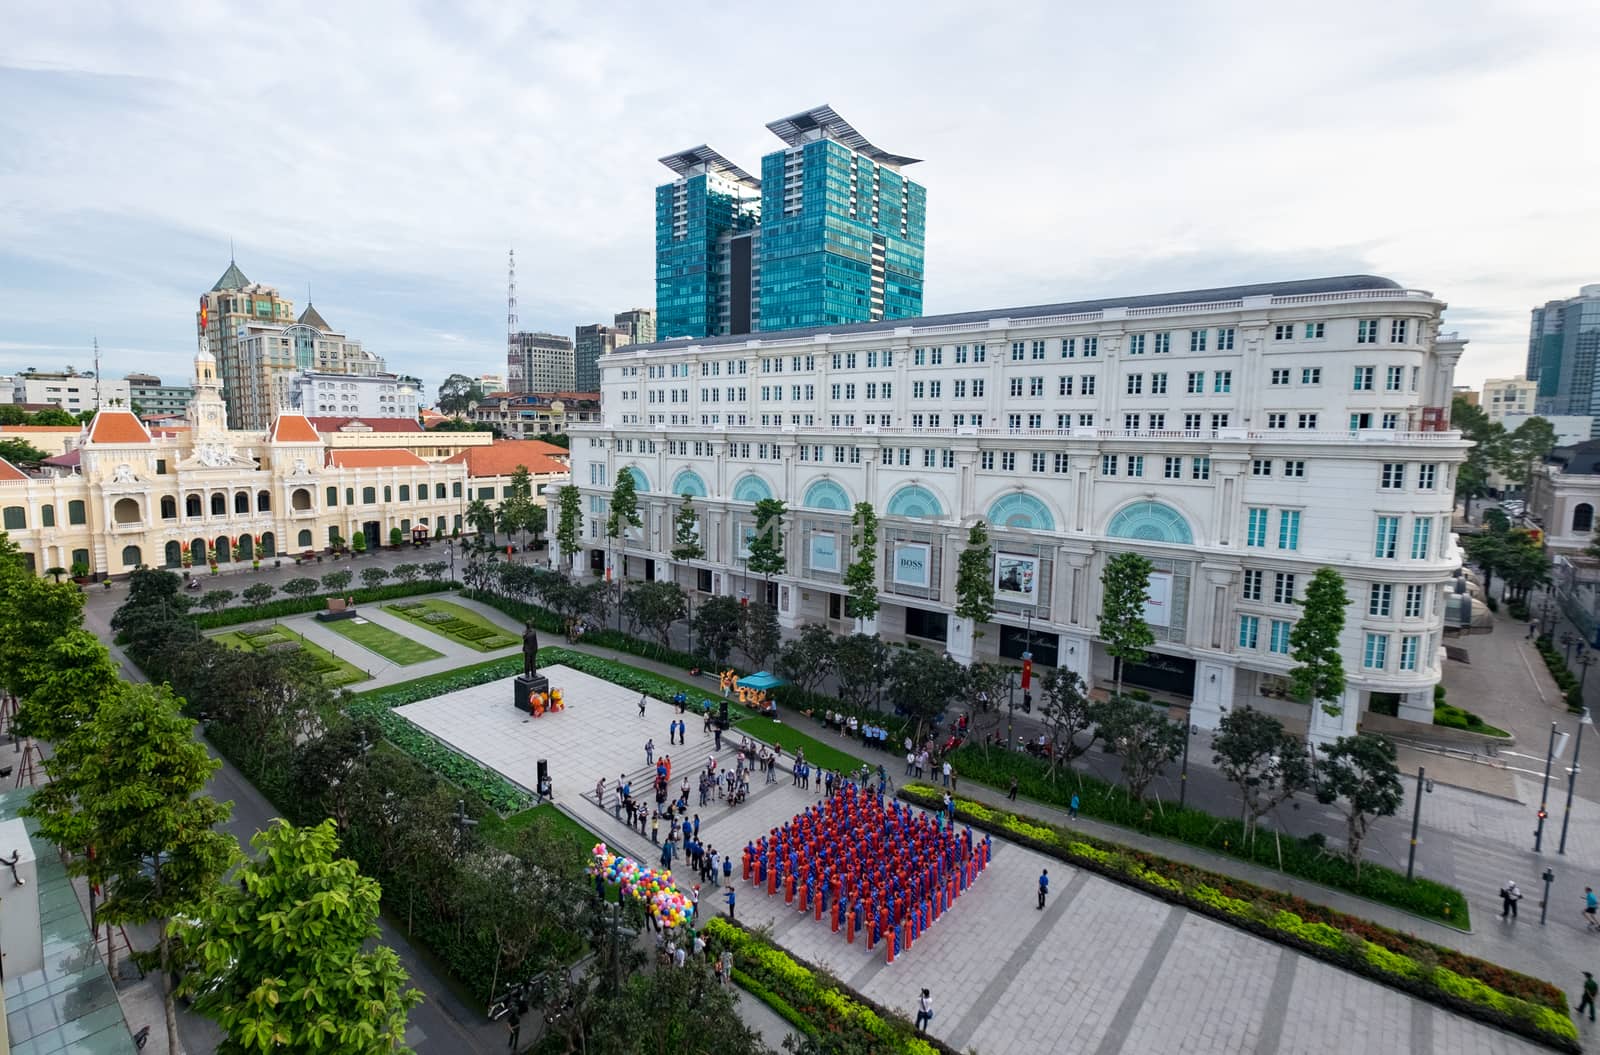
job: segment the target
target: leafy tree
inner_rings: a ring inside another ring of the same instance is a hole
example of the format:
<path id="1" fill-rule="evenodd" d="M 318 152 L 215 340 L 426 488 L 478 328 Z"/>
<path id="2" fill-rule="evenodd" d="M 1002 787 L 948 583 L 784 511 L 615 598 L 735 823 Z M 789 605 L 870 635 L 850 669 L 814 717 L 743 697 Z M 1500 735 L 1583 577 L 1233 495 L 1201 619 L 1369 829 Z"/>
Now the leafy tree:
<path id="1" fill-rule="evenodd" d="M 1323 804 L 1340 803 L 1347 822 L 1346 855 L 1359 877 L 1362 859 L 1361 845 L 1374 819 L 1395 815 L 1405 799 L 1399 775 L 1395 745 L 1381 734 L 1358 733 L 1352 736 L 1341 737 L 1324 749 L 1315 766 L 1316 798 Z"/>
<path id="2" fill-rule="evenodd" d="M 549 507 L 544 504 L 530 504 L 527 511 L 523 526 L 526 531 L 531 534 L 534 546 L 538 544 L 540 537 L 548 532 L 549 516 Z"/>
<path id="3" fill-rule="evenodd" d="M 861 709 L 876 705 L 888 676 L 891 650 L 878 636 L 858 633 L 838 638 L 834 647 L 834 669 L 837 676 L 840 699 Z"/>
<path id="4" fill-rule="evenodd" d="M 226 606 L 237 596 L 234 591 L 226 589 L 219 589 L 206 592 L 199 600 L 201 605 L 214 613 Z"/>
<path id="5" fill-rule="evenodd" d="M 700 607 L 694 618 L 694 630 L 703 650 L 719 667 L 725 665 L 739 634 L 742 618 L 742 606 L 734 598 L 718 596 L 707 600 Z"/>
<path id="6" fill-rule="evenodd" d="M 18 467 L 35 467 L 50 455 L 21 438 L 0 438 L 0 458 Z"/>
<path id="7" fill-rule="evenodd" d="M 1525 599 L 1533 587 L 1549 584 L 1551 577 L 1550 561 L 1541 544 L 1526 530 L 1513 530 L 1504 537 L 1504 547 L 1497 560 L 1500 573 L 1508 589 L 1508 599 Z"/>
<path id="8" fill-rule="evenodd" d="M 1040 678 L 1039 716 L 1052 745 L 1050 775 L 1054 781 L 1058 765 L 1069 762 L 1088 751 L 1100 736 L 1099 725 L 1102 706 L 1088 695 L 1083 679 L 1069 668 L 1051 668 Z M 1080 744 L 1077 737 L 1085 733 L 1091 734 Z"/>
<path id="9" fill-rule="evenodd" d="M 1118 694 L 1101 706 L 1098 725 L 1100 735 L 1119 755 L 1126 789 L 1131 799 L 1141 801 L 1150 782 L 1182 752 L 1185 736 L 1185 728 L 1151 705 Z"/>
<path id="10" fill-rule="evenodd" d="M 119 671 L 105 646 L 91 633 L 81 628 L 72 628 L 48 645 L 37 666 L 40 676 L 31 679 L 32 689 L 19 700 L 15 730 L 23 736 L 36 737 L 54 743 L 60 742 L 91 717 L 99 706 L 123 689 Z"/>
<path id="11" fill-rule="evenodd" d="M 390 572 L 384 568 L 373 566 L 362 570 L 361 577 L 365 586 L 370 589 L 375 589 L 383 584 L 390 576 Z"/>
<path id="12" fill-rule="evenodd" d="M 557 491 L 558 515 L 556 537 L 563 562 L 570 565 L 570 558 L 578 552 L 582 526 L 582 517 L 581 494 L 576 486 L 568 484 Z"/>
<path id="13" fill-rule="evenodd" d="M 359 555 L 367 550 L 368 541 L 363 531 L 356 531 L 352 534 L 350 546 L 353 552 Z"/>
<path id="14" fill-rule="evenodd" d="M 938 724 L 940 717 L 964 686 L 964 668 L 947 656 L 924 649 L 898 649 L 889 664 L 887 685 L 888 695 L 896 710 L 917 723 L 913 739 L 921 741 L 925 729 Z"/>
<path id="15" fill-rule="evenodd" d="M 755 533 L 749 542 L 746 566 L 751 573 L 757 574 L 770 581 L 771 576 L 783 574 L 786 568 L 784 521 L 787 511 L 784 501 L 767 497 L 754 503 L 753 512 L 756 523 Z"/>
<path id="16" fill-rule="evenodd" d="M 392 547 L 397 547 L 401 545 L 404 538 L 403 534 L 398 526 L 393 526 L 389 532 L 389 545 Z"/>
<path id="17" fill-rule="evenodd" d="M 1509 546 L 1509 533 L 1490 530 L 1476 535 L 1463 536 L 1462 543 L 1467 558 L 1479 567 L 1483 573 L 1486 595 L 1491 589 L 1495 575 L 1499 573 L 1507 557 Z"/>
<path id="18" fill-rule="evenodd" d="M 742 614 L 737 641 L 740 649 L 757 669 L 764 667 L 768 659 L 778 651 L 781 641 L 781 630 L 776 609 L 772 605 L 756 602 L 741 606 Z"/>
<path id="19" fill-rule="evenodd" d="M 1468 451 L 1466 460 L 1457 470 L 1455 496 L 1464 502 L 1466 515 L 1470 520 L 1472 500 L 1487 494 L 1489 477 L 1495 465 L 1505 459 L 1502 453 L 1506 440 L 1505 428 L 1499 423 L 1489 421 L 1487 413 L 1458 396 L 1452 400 L 1451 424 L 1475 445 Z"/>
<path id="20" fill-rule="evenodd" d="M 284 583 L 281 588 L 282 592 L 292 597 L 298 598 L 310 596 L 318 591 L 320 585 L 316 579 L 308 577 L 297 577 Z"/>
<path id="21" fill-rule="evenodd" d="M 1302 739 L 1286 731 L 1277 719 L 1249 706 L 1239 706 L 1222 716 L 1213 744 L 1213 760 L 1224 777 L 1239 786 L 1242 805 L 1242 819 L 1247 835 L 1252 837 L 1259 818 L 1311 784 L 1312 774 L 1311 762 Z"/>
<path id="22" fill-rule="evenodd" d="M 69 426 L 82 423 L 78 418 L 62 409 L 51 407 L 32 413 L 29 424 L 44 426 Z"/>
<path id="23" fill-rule="evenodd" d="M 449 418 L 428 426 L 427 431 L 449 433 L 489 432 L 497 438 L 501 438 L 501 430 L 489 423 L 471 421 L 464 418 Z"/>
<path id="24" fill-rule="evenodd" d="M 472 404 L 481 403 L 485 395 L 482 385 L 474 379 L 458 373 L 453 373 L 448 376 L 438 389 L 437 409 L 442 413 L 458 417 L 468 412 Z"/>
<path id="25" fill-rule="evenodd" d="M 863 621 L 874 618 L 880 609 L 877 585 L 877 529 L 878 519 L 872 503 L 860 502 L 855 505 L 852 517 L 852 532 L 851 547 L 854 560 L 844 571 L 843 584 L 846 588 L 845 607 L 847 616 L 856 622 L 858 629 Z"/>
<path id="26" fill-rule="evenodd" d="M 1114 660 L 1115 694 L 1121 695 L 1124 664 L 1141 662 L 1156 639 L 1144 618 L 1144 607 L 1147 600 L 1149 579 L 1154 570 L 1153 562 L 1135 552 L 1124 552 L 1107 559 L 1101 578 L 1103 595 L 1099 631 L 1107 652 Z"/>
<path id="27" fill-rule="evenodd" d="M 955 591 L 957 600 L 954 611 L 957 617 L 972 622 L 975 633 L 978 625 L 989 621 L 994 613 L 993 555 L 986 526 L 982 519 L 973 523 L 968 532 L 967 544 L 959 556 Z"/>
<path id="28" fill-rule="evenodd" d="M 1482 524 L 1489 533 L 1503 534 L 1509 531 L 1511 526 L 1509 518 L 1502 508 L 1495 507 L 1487 510 L 1484 514 Z"/>
<path id="29" fill-rule="evenodd" d="M 642 527 L 642 520 L 639 516 L 636 483 L 631 470 L 625 467 L 619 469 L 611 497 L 607 525 L 607 536 L 617 542 L 618 554 L 614 569 L 619 598 L 623 579 L 625 578 L 627 533 L 630 528 Z"/>
<path id="30" fill-rule="evenodd" d="M 626 591 L 624 605 L 637 625 L 657 638 L 663 647 L 670 647 L 671 626 L 687 616 L 687 607 L 684 591 L 674 582 L 662 580 L 632 584 Z"/>
<path id="31" fill-rule="evenodd" d="M 814 692 L 834 670 L 835 645 L 838 639 L 823 624 L 809 623 L 803 626 L 799 635 L 786 642 L 779 648 L 774 665 L 775 672 L 802 691 L 807 693 Z"/>
<path id="32" fill-rule="evenodd" d="M 693 503 L 693 497 L 685 493 L 682 497 L 682 502 L 674 516 L 674 545 L 671 552 L 673 559 L 685 563 L 704 558 L 705 549 L 699 537 L 698 516 Z"/>
<path id="33" fill-rule="evenodd" d="M 407 562 L 396 565 L 393 569 L 394 576 L 402 582 L 409 585 L 417 580 L 423 570 L 420 564 Z"/>
<path id="34" fill-rule="evenodd" d="M 498 523 L 498 519 L 494 511 L 483 498 L 476 498 L 469 503 L 465 512 L 465 521 L 481 536 L 493 540 Z"/>
<path id="35" fill-rule="evenodd" d="M 265 603 L 277 592 L 275 587 L 266 583 L 256 583 L 244 589 L 241 594 L 243 601 L 252 606 L 258 606 Z"/>
<path id="36" fill-rule="evenodd" d="M 228 817 L 231 807 L 200 793 L 219 764 L 193 736 L 194 722 L 182 716 L 168 688 L 143 684 L 130 686 L 101 704 L 92 717 L 56 745 L 56 753 L 44 763 L 52 781 L 37 792 L 29 808 L 40 820 L 40 832 L 66 849 L 93 846 L 93 860 L 69 862 L 69 871 L 110 879 L 99 917 L 113 924 L 163 923 L 159 954 L 169 1046 L 177 1051 L 177 1025 L 170 977 L 177 964 L 165 923 L 179 914 L 192 911 L 210 894 L 238 851 L 232 837 L 213 829 Z"/>
<path id="37" fill-rule="evenodd" d="M 1004 663 L 975 662 L 966 666 L 965 689 L 971 706 L 969 723 L 968 740 L 978 742 L 987 759 L 992 735 L 997 732 L 1002 718 L 1008 719 L 1007 741 L 1011 735 L 1009 719 L 1013 716 L 1008 704 L 1012 697 L 1013 678 L 1018 668 Z"/>
<path id="38" fill-rule="evenodd" d="M 332 593 L 341 593 L 349 587 L 353 579 L 353 572 L 347 569 L 326 573 L 320 577 L 320 583 L 325 590 Z"/>
<path id="39" fill-rule="evenodd" d="M 420 567 L 421 573 L 431 581 L 442 581 L 449 570 L 449 564 L 445 561 L 432 561 L 423 563 Z M 396 568 L 396 573 L 400 574 L 400 569 L 406 565 L 402 565 Z"/>
<path id="40" fill-rule="evenodd" d="M 57 584 L 29 574 L 16 555 L 16 547 L 3 535 L 4 543 L 0 548 L 0 628 L 0 684 L 20 698 L 26 698 L 51 672 L 40 661 L 52 643 L 69 631 L 82 626 L 83 594 L 71 584 Z"/>
<path id="41" fill-rule="evenodd" d="M 1323 567 L 1314 572 L 1303 600 L 1298 602 L 1303 611 L 1290 633 L 1291 655 L 1297 665 L 1290 673 L 1290 694 L 1304 704 L 1319 703 L 1330 716 L 1338 716 L 1343 708 L 1336 703 L 1346 689 L 1340 642 L 1345 620 L 1345 609 L 1349 603 L 1342 576 L 1334 569 Z"/>
<path id="42" fill-rule="evenodd" d="M 1525 420 L 1514 430 L 1506 434 L 1499 448 L 1494 454 L 1498 471 L 1511 482 L 1526 492 L 1534 469 L 1556 446 L 1555 428 L 1543 417 L 1535 416 Z"/>
<path id="43" fill-rule="evenodd" d="M 331 820 L 310 828 L 295 828 L 280 819 L 251 839 L 257 855 L 239 869 L 240 886 L 229 885 L 199 909 L 195 926 L 183 938 L 199 964 L 186 981 L 196 1009 L 214 1019 L 227 1035 L 221 1052 L 281 1050 L 378 1055 L 402 1048 L 408 1011 L 424 998 L 419 991 L 406 988 L 407 976 L 394 951 L 383 945 L 365 949 L 378 935 L 379 883 L 360 874 L 355 861 L 337 857 L 338 841 Z"/>

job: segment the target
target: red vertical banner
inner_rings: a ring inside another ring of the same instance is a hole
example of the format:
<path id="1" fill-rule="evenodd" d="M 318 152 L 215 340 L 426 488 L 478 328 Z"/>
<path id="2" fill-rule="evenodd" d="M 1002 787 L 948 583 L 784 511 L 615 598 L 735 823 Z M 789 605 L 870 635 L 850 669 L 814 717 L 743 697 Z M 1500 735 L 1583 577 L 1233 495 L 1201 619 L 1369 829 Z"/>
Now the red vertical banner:
<path id="1" fill-rule="evenodd" d="M 1031 684 L 1032 664 L 1032 660 L 1030 656 L 1023 659 L 1021 679 L 1021 688 L 1025 690 L 1029 689 Z"/>

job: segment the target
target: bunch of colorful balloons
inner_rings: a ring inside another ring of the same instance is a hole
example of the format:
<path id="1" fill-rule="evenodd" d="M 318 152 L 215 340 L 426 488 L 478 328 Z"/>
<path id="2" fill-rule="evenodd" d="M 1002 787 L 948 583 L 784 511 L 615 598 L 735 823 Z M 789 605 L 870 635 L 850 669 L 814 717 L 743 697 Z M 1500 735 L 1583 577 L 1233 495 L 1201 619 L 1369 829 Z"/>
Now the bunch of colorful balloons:
<path id="1" fill-rule="evenodd" d="M 588 871 L 591 876 L 599 876 L 609 883 L 618 884 L 622 893 L 645 903 L 664 927 L 675 927 L 687 924 L 693 915 L 693 904 L 673 884 L 671 873 L 642 867 L 637 861 L 611 852 L 603 842 L 594 846 Z"/>

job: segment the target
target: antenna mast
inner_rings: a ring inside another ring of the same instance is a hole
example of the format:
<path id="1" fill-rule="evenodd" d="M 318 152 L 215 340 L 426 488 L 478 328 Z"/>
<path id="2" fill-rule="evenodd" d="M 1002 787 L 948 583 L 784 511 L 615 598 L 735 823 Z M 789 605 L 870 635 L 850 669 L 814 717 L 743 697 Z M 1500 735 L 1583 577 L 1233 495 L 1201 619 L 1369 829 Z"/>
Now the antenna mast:
<path id="1" fill-rule="evenodd" d="M 95 406 L 97 412 L 101 407 L 101 370 L 100 355 L 97 334 L 94 338 L 95 389 Z"/>
<path id="2" fill-rule="evenodd" d="M 508 345 L 512 334 L 516 333 L 518 319 L 517 314 L 517 306 L 514 247 L 508 253 L 508 313 L 507 317 L 508 333 Z"/>

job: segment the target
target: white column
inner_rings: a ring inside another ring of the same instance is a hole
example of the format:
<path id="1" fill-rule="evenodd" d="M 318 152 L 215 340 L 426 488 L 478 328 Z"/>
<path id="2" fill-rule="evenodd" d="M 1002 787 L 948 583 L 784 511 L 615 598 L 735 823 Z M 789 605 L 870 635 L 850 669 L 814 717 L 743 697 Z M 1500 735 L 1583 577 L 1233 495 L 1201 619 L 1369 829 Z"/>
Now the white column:
<path id="1" fill-rule="evenodd" d="M 1236 675 L 1237 668 L 1235 663 L 1219 657 L 1206 657 L 1197 662 L 1192 704 L 1190 715 L 1191 723 L 1206 731 L 1216 729 L 1222 717 L 1234 704 Z"/>
<path id="2" fill-rule="evenodd" d="M 870 636 L 875 636 L 878 632 L 878 619 L 875 613 L 873 616 L 854 620 L 853 627 L 854 633 Z"/>
<path id="3" fill-rule="evenodd" d="M 1061 632 L 1059 637 L 1058 652 L 1058 663 L 1060 667 L 1076 673 L 1083 681 L 1086 689 L 1092 687 L 1091 679 L 1093 651 L 1093 637 L 1089 633 L 1079 630 Z"/>
<path id="4" fill-rule="evenodd" d="M 1432 725 L 1435 708 L 1432 689 L 1424 689 L 1405 693 L 1400 700 L 1397 715 L 1400 719 Z"/>
<path id="5" fill-rule="evenodd" d="M 783 629 L 797 629 L 800 624 L 800 588 L 797 582 L 791 579 L 778 579 L 777 583 L 778 603 L 778 622 Z"/>
<path id="6" fill-rule="evenodd" d="M 1360 715 L 1361 703 L 1359 690 L 1347 687 L 1338 701 L 1312 701 L 1310 712 L 1309 737 L 1314 744 L 1326 745 L 1343 736 L 1354 735 Z M 1328 714 L 1328 708 L 1335 710 L 1337 714 Z"/>
<path id="7" fill-rule="evenodd" d="M 973 621 L 952 615 L 949 621 L 949 634 L 947 644 L 947 650 L 952 659 L 964 665 L 969 665 L 973 662 L 975 647 L 975 625 Z"/>

